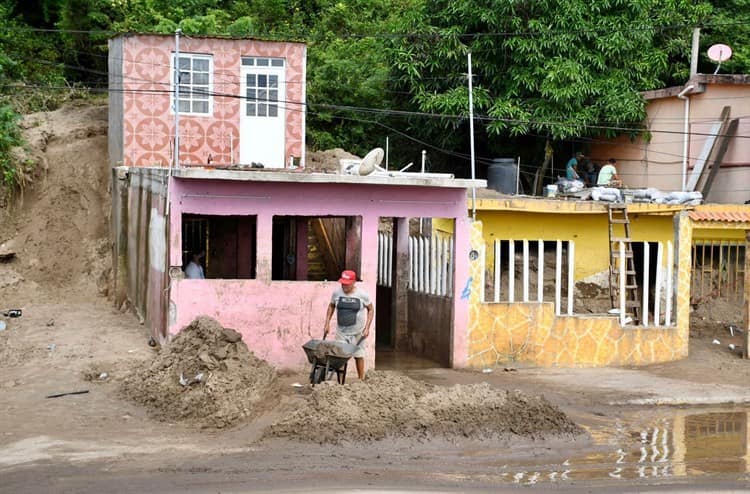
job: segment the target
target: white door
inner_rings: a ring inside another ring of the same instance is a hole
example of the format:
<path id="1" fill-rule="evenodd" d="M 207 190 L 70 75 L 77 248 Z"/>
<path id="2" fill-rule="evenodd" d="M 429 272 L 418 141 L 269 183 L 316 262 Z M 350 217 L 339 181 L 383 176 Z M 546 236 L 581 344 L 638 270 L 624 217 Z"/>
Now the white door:
<path id="1" fill-rule="evenodd" d="M 266 168 L 281 168 L 285 166 L 285 85 L 285 60 L 280 58 L 256 57 L 243 57 L 241 69 L 241 89 L 244 96 L 240 121 L 240 163 L 246 165 L 257 163 L 261 164 Z"/>

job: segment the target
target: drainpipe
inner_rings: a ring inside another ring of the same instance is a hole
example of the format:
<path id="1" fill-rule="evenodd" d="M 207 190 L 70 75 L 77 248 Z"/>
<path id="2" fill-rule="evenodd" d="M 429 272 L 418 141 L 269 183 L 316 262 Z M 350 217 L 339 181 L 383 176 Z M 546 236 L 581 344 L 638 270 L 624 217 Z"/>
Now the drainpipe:
<path id="1" fill-rule="evenodd" d="M 694 89 L 694 85 L 690 84 L 683 89 L 676 97 L 685 101 L 684 112 L 683 143 L 682 174 L 682 186 L 681 190 L 685 193 L 687 182 L 687 164 L 689 140 L 689 122 L 690 100 L 686 93 Z"/>

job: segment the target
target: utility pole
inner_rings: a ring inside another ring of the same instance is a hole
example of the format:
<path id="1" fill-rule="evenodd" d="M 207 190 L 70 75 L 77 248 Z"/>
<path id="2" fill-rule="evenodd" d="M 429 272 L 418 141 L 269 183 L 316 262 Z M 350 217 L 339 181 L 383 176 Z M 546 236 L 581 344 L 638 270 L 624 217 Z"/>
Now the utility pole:
<path id="1" fill-rule="evenodd" d="M 475 173 L 475 158 L 474 135 L 473 106 L 473 92 L 472 69 L 472 63 L 471 52 L 468 52 L 468 82 L 470 129 L 470 145 L 471 167 L 472 191 L 472 220 L 476 222 L 476 187 L 474 183 L 476 178 Z"/>
<path id="2" fill-rule="evenodd" d="M 180 68 L 180 41 L 181 29 L 178 28 L 175 32 L 175 57 L 174 62 L 175 66 L 174 79 L 175 84 L 174 97 L 174 126 L 175 130 L 174 147 L 174 167 L 179 169 L 180 165 L 179 153 L 180 151 L 179 141 L 180 119 L 179 120 L 180 113 L 179 106 L 181 73 Z"/>

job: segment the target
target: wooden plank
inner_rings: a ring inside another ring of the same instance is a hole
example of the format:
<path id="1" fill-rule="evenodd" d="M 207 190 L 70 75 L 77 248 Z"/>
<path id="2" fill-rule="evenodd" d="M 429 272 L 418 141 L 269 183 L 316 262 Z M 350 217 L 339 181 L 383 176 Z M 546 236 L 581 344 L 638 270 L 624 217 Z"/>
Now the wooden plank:
<path id="1" fill-rule="evenodd" d="M 718 121 L 714 123 L 709 131 L 705 142 L 700 154 L 696 160 L 695 164 L 686 186 L 686 191 L 694 191 L 703 174 L 706 162 L 716 142 L 717 137 L 726 126 L 729 116 L 731 110 L 731 106 L 725 106 L 722 111 Z"/>
<path id="2" fill-rule="evenodd" d="M 711 166 L 709 173 L 701 189 L 704 199 L 709 193 L 713 182 L 718 173 L 720 167 L 729 144 L 733 139 L 736 133 L 739 123 L 739 119 L 732 119 L 726 129 L 719 138 L 719 147 Z"/>

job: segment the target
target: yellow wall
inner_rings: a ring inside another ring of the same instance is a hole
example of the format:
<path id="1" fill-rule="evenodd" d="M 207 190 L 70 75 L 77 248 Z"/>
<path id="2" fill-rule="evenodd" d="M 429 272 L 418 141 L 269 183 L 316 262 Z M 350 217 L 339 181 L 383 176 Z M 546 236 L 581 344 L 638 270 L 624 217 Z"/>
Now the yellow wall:
<path id="1" fill-rule="evenodd" d="M 512 362 L 524 362 L 540 366 L 564 366 L 568 367 L 622 365 L 639 365 L 673 360 L 686 357 L 688 353 L 690 261 L 692 224 L 684 212 L 679 217 L 677 272 L 677 292 L 675 312 L 676 326 L 665 328 L 621 326 L 615 316 L 555 316 L 553 303 L 485 303 L 481 301 L 481 263 L 475 261 L 470 264 L 471 290 L 469 297 L 468 366 L 476 368 L 492 367 Z M 671 237 L 673 220 L 669 217 L 667 226 L 662 219 L 649 218 L 643 221 L 645 231 L 651 231 L 657 240 L 664 237 L 668 224 Z M 471 234 L 472 249 L 478 249 L 485 242 L 486 234 L 482 222 L 475 222 Z M 505 232 L 510 232 L 507 222 L 524 229 L 518 221 L 512 221 L 508 216 L 502 224 Z M 591 225 L 577 230 L 591 235 Z M 526 224 L 539 224 L 530 216 L 526 216 Z M 554 226 L 556 232 L 561 231 L 559 226 Z M 576 242 L 577 256 L 579 248 Z"/>
<path id="2" fill-rule="evenodd" d="M 487 251 L 491 254 L 487 262 L 490 269 L 494 263 L 491 245 L 494 240 L 522 239 L 537 240 L 559 240 L 575 242 L 575 269 L 574 276 L 577 281 L 609 269 L 609 248 L 608 217 L 606 211 L 599 214 L 559 213 L 545 213 L 509 211 L 478 211 L 477 216 L 483 225 L 484 241 L 489 244 Z M 674 240 L 674 226 L 672 214 L 656 216 L 641 213 L 629 215 L 631 222 L 631 236 L 634 241 L 666 242 Z M 615 229 L 615 236 L 623 236 L 620 230 Z"/>

